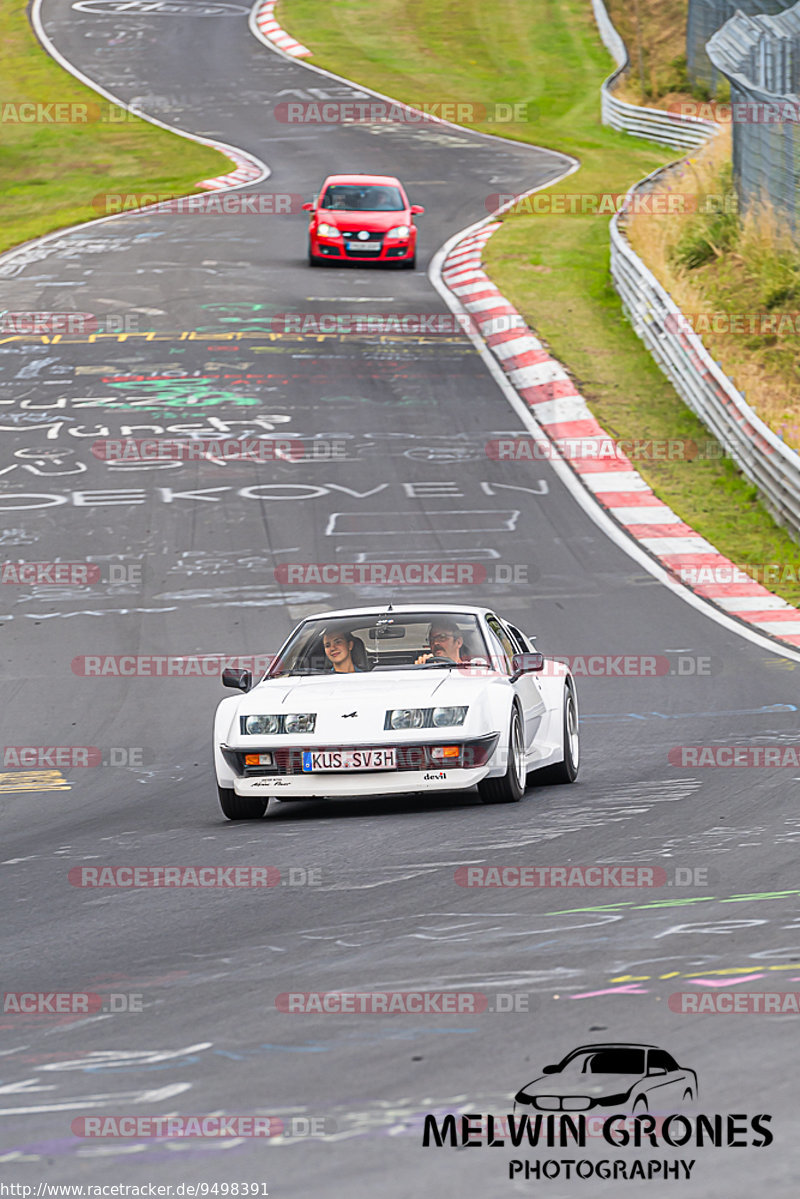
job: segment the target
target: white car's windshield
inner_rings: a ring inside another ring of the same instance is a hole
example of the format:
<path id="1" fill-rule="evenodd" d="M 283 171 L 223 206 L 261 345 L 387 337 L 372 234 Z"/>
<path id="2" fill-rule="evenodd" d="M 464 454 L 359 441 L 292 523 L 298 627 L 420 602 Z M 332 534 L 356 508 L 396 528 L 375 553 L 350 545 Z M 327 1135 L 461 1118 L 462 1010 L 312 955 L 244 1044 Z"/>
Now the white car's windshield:
<path id="1" fill-rule="evenodd" d="M 329 619 L 317 618 L 304 622 L 293 635 L 282 654 L 274 662 L 268 677 L 292 675 L 354 673 L 388 669 L 438 669 L 463 665 L 489 664 L 489 655 L 477 616 L 460 613 L 435 613 L 422 610 L 417 613 L 386 613 L 368 617 L 361 615 Z"/>

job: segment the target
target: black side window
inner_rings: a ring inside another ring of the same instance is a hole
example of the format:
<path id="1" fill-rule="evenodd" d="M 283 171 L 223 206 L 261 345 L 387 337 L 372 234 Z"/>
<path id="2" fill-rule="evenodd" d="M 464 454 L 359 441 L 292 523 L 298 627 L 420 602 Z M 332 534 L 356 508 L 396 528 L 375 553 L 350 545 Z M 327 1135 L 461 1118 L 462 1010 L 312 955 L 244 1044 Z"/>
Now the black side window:
<path id="1" fill-rule="evenodd" d="M 515 653 L 525 653 L 530 652 L 526 640 L 521 633 L 517 629 L 506 622 L 503 622 L 511 641 L 515 648 Z"/>
<path id="2" fill-rule="evenodd" d="M 491 616 L 487 618 L 487 624 L 502 648 L 506 671 L 511 672 L 511 659 L 516 651 L 508 634 L 497 617 Z"/>

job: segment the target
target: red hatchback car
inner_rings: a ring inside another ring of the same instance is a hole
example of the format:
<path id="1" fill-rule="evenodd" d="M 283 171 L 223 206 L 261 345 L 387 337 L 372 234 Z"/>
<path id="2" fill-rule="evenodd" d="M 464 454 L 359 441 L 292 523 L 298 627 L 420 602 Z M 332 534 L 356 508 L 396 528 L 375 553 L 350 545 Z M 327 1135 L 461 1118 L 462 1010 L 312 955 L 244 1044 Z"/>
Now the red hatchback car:
<path id="1" fill-rule="evenodd" d="M 419 205 L 411 205 L 399 180 L 392 176 L 350 174 L 329 176 L 325 179 L 315 202 L 304 204 L 303 209 L 311 213 L 308 252 L 309 264 L 316 267 L 326 261 L 369 261 L 385 263 L 395 262 L 408 269 L 415 268 L 417 230 L 412 218 L 425 210 Z"/>

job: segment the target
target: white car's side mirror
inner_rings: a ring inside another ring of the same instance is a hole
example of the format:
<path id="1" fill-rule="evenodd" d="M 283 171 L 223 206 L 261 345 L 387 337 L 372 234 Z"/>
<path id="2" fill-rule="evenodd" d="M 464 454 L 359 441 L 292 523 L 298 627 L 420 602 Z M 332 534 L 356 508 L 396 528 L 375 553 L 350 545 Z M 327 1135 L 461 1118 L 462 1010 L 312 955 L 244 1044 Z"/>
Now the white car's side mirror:
<path id="1" fill-rule="evenodd" d="M 543 671 L 545 663 L 544 655 L 538 652 L 528 652 L 530 653 L 516 654 L 512 657 L 513 682 L 524 674 L 533 673 L 539 673 Z"/>
<path id="2" fill-rule="evenodd" d="M 250 690 L 252 686 L 252 674 L 250 670 L 245 669 L 225 668 L 222 674 L 222 683 L 224 687 L 236 689 L 246 692 Z"/>

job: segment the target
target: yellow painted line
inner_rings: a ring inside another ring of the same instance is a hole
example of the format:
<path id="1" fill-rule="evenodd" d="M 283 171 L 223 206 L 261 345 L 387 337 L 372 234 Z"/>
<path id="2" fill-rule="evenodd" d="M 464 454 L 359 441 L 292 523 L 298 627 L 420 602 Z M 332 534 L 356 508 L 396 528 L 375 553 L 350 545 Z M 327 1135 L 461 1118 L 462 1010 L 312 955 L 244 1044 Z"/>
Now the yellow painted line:
<path id="1" fill-rule="evenodd" d="M 0 773 L 0 793 L 35 791 L 71 790 L 71 785 L 59 770 L 47 771 L 16 771 Z"/>
<path id="2" fill-rule="evenodd" d="M 797 963 L 762 966 L 745 966 L 687 972 L 672 972 L 655 976 L 644 975 L 640 976 L 627 975 L 617 976 L 609 979 L 609 983 L 626 983 L 642 981 L 651 981 L 654 977 L 665 979 L 680 977 L 688 979 L 730 975 L 741 976 L 765 973 L 771 971 L 791 970 L 797 972 L 800 968 Z"/>
<path id="3" fill-rule="evenodd" d="M 397 344 L 466 344 L 463 335 L 411 334 L 384 334 L 376 332 L 317 334 L 287 333 L 252 330 L 213 332 L 190 331 L 158 332 L 95 333 L 86 335 L 66 334 L 39 335 L 29 334 L 11 334 L 0 338 L 0 344 L 18 343 L 25 344 L 50 345 L 94 344 L 102 342 L 121 343 L 138 339 L 148 342 L 159 341 L 191 341 L 208 342 L 254 340 L 265 342 L 308 343 L 320 343 L 328 341 L 347 343 L 356 340 L 366 340 Z"/>

